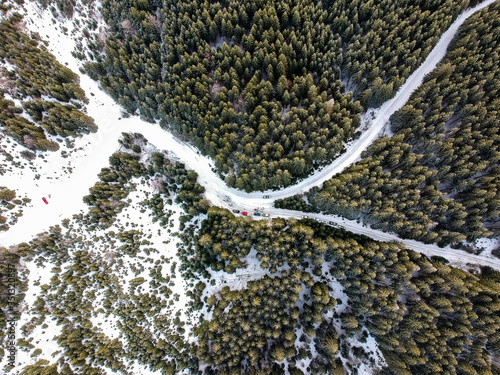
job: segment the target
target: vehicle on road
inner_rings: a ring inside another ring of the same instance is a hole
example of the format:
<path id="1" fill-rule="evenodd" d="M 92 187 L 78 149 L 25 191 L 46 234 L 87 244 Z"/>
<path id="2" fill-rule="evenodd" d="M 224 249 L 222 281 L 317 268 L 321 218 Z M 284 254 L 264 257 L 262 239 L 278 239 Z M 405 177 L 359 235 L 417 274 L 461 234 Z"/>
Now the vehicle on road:
<path id="1" fill-rule="evenodd" d="M 243 216 L 247 216 L 248 214 L 249 213 L 245 211 L 243 212 L 242 213 Z"/>
<path id="2" fill-rule="evenodd" d="M 302 216 L 303 219 L 307 219 L 309 217 L 305 215 Z"/>
<path id="3" fill-rule="evenodd" d="M 270 198 L 270 195 L 264 195 L 263 198 L 266 199 Z"/>
<path id="4" fill-rule="evenodd" d="M 254 215 L 257 216 L 261 216 L 261 213 L 259 212 L 254 212 Z"/>
<path id="5" fill-rule="evenodd" d="M 271 215 L 269 213 L 265 213 L 261 216 L 268 217 Z"/>
<path id="6" fill-rule="evenodd" d="M 240 210 L 234 209 L 231 211 L 234 213 L 240 213 Z"/>
<path id="7" fill-rule="evenodd" d="M 42 199 L 45 204 L 48 204 L 48 202 L 46 198 L 44 196 Z"/>

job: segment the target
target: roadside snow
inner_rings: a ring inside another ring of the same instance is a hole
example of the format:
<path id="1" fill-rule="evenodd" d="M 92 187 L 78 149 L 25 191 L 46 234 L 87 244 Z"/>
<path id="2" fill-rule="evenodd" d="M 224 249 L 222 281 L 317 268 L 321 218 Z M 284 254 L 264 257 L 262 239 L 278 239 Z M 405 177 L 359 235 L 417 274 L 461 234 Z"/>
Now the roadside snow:
<path id="1" fill-rule="evenodd" d="M 497 248 L 500 248 L 500 238 L 488 239 L 490 238 L 483 238 L 478 240 L 477 240 L 475 244 L 477 248 L 482 249 L 481 251 L 481 255 L 490 258 L 496 259 L 496 257 L 490 253 Z"/>

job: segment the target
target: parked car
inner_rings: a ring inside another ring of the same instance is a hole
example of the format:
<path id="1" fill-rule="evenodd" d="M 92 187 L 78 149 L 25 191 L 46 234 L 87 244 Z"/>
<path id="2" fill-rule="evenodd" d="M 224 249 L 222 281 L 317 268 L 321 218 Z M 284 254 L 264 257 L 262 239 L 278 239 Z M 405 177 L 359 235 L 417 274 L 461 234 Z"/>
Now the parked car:
<path id="1" fill-rule="evenodd" d="M 234 213 L 240 213 L 240 210 L 234 209 L 231 211 Z"/>
<path id="2" fill-rule="evenodd" d="M 249 213 L 245 211 L 243 212 L 242 213 L 243 216 L 247 216 L 248 214 Z"/>
<path id="3" fill-rule="evenodd" d="M 48 204 L 48 202 L 46 198 L 44 196 L 42 199 L 45 204 Z"/>
<path id="4" fill-rule="evenodd" d="M 264 213 L 263 215 L 264 217 L 268 217 L 271 215 L 268 213 Z"/>
<path id="5" fill-rule="evenodd" d="M 270 195 L 264 195 L 263 198 L 266 199 L 270 198 Z"/>
<path id="6" fill-rule="evenodd" d="M 261 216 L 261 213 L 259 212 L 254 212 L 254 215 L 257 216 Z"/>

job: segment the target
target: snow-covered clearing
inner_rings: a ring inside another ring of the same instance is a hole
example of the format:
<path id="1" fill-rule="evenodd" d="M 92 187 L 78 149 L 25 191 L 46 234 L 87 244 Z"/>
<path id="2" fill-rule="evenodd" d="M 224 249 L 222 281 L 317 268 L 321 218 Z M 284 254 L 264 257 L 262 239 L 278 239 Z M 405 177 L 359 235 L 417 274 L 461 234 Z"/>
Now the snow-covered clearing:
<path id="1" fill-rule="evenodd" d="M 257 253 L 255 249 L 252 249 L 246 257 L 240 259 L 242 263 L 246 265 L 244 268 L 237 268 L 235 272 L 230 274 L 222 270 L 218 271 L 214 271 L 210 269 L 208 271 L 211 275 L 210 279 L 215 280 L 215 285 L 209 285 L 204 289 L 203 296 L 209 296 L 217 293 L 227 286 L 232 290 L 242 290 L 246 288 L 249 281 L 257 280 L 267 275 L 271 277 L 280 273 L 281 269 L 273 275 L 267 270 L 261 268 L 261 264 L 257 257 Z"/>
<path id="2" fill-rule="evenodd" d="M 70 220 L 69 229 L 63 228 L 62 233 L 70 232 L 73 238 L 81 236 L 80 244 L 70 249 L 70 253 L 75 250 L 86 250 L 95 261 L 111 265 L 112 273 L 117 276 L 123 293 L 159 295 L 151 287 L 150 271 L 158 265 L 162 267 L 162 277 L 171 279 L 168 283 L 162 282 L 161 285 L 166 287 L 173 293 L 166 299 L 167 307 L 160 312 L 173 320 L 179 311 L 179 319 L 186 323 L 184 337 L 186 341 L 193 342 L 194 338 L 192 332 L 193 326 L 197 321 L 197 314 L 188 313 L 189 298 L 186 294 L 188 287 L 180 274 L 178 265 L 172 273 L 172 263 L 181 263 L 177 256 L 177 245 L 179 239 L 169 233 L 178 230 L 179 217 L 183 211 L 176 205 L 166 207 L 174 212 L 169 221 L 174 225 L 167 229 L 163 228 L 148 215 L 149 210 L 142 211 L 142 201 L 153 194 L 153 188 L 144 183 L 139 178 L 132 181 L 138 187 L 128 195 L 132 202 L 117 216 L 115 224 L 108 228 L 90 232 L 80 229 L 80 223 L 74 219 Z M 16 336 L 27 340 L 32 339 L 31 343 L 35 347 L 28 350 L 17 350 L 16 362 L 18 366 L 12 370 L 18 373 L 26 366 L 34 363 L 41 358 L 53 363 L 64 351 L 53 338 L 61 333 L 62 326 L 58 325 L 56 319 L 49 315 L 44 322 L 47 326 L 38 325 L 31 329 L 25 338 L 20 329 L 37 317 L 33 308 L 36 301 L 42 294 L 42 286 L 46 287 L 51 284 L 51 278 L 55 275 L 60 277 L 75 265 L 71 262 L 66 262 L 59 266 L 60 272 L 51 271 L 55 265 L 50 259 L 36 258 L 26 264 L 29 286 L 21 308 L 23 312 L 17 326 Z M 107 298 L 102 288 L 95 286 L 87 290 L 95 292 L 91 321 L 94 327 L 111 339 L 118 338 L 126 347 L 126 341 L 123 334 L 118 327 L 118 323 L 121 319 L 109 309 L 103 308 L 103 303 Z M 122 233 L 128 230 L 138 230 L 149 243 L 141 246 L 141 250 L 134 258 L 122 253 L 105 241 L 105 234 Z M 151 372 L 145 366 L 135 362 L 127 364 L 133 367 L 133 374 L 158 374 L 161 372 Z M 129 289 L 132 280 L 142 276 L 146 281 L 133 291 Z M 43 350 L 36 356 L 31 356 L 37 348 Z M 112 370 L 106 369 L 107 374 L 116 374 Z M 154 326 L 154 315 L 151 319 L 150 326 Z M 145 249 L 154 249 L 147 253 Z"/>

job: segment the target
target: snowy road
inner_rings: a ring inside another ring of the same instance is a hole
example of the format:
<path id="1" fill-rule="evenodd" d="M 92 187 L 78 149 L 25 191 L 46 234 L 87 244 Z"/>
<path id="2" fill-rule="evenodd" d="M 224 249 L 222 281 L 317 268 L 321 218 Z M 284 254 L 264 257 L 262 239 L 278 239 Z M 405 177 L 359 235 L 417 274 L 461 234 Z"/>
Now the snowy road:
<path id="1" fill-rule="evenodd" d="M 387 242 L 395 241 L 406 244 L 408 248 L 429 256 L 440 256 L 445 258 L 455 267 L 467 269 L 469 265 L 474 266 L 489 266 L 500 271 L 500 262 L 498 258 L 470 254 L 464 251 L 453 249 L 449 247 L 441 248 L 436 245 L 425 244 L 414 240 L 407 240 L 399 238 L 396 234 L 388 233 L 366 227 L 352 220 L 348 220 L 344 218 L 325 214 L 307 213 L 297 211 L 273 208 L 267 211 L 273 216 L 277 216 L 287 218 L 301 219 L 305 216 L 326 223 L 335 223 L 331 226 L 337 227 L 342 226 L 347 230 L 354 233 L 365 235 L 375 240 Z"/>
<path id="2" fill-rule="evenodd" d="M 303 213 L 272 208 L 274 200 L 301 193 L 321 184 L 356 161 L 364 150 L 376 139 L 392 114 L 405 104 L 413 91 L 421 84 L 426 74 L 433 70 L 446 53 L 446 48 L 461 24 L 476 11 L 492 4 L 495 0 L 488 0 L 463 13 L 444 34 L 422 65 L 408 79 L 395 96 L 376 111 L 376 115 L 360 138 L 346 146 L 347 151 L 328 166 L 300 182 L 278 192 L 271 191 L 247 193 L 228 187 L 211 169 L 212 160 L 198 154 L 195 148 L 174 138 L 171 133 L 137 118 L 121 119 L 121 109 L 109 96 L 99 89 L 98 85 L 88 77 L 80 74 L 81 84 L 89 99 L 88 114 L 94 118 L 99 128 L 98 133 L 83 137 L 79 143 L 89 143 L 85 155 L 73 160 L 73 173 L 67 177 L 63 175 L 57 180 L 41 179 L 35 183 L 30 175 L 14 174 L 1 177 L 4 186 L 17 187 L 33 199 L 33 206 L 24 210 L 24 214 L 8 232 L 0 234 L 0 244 L 7 246 L 22 242 L 60 222 L 62 218 L 69 217 L 81 210 L 87 210 L 81 199 L 95 182 L 100 169 L 108 165 L 108 157 L 118 149 L 118 139 L 122 132 L 140 132 L 157 148 L 168 150 L 171 155 L 199 174 L 199 183 L 206 188 L 206 197 L 212 204 L 228 208 L 241 208 L 252 212 L 254 208 L 260 207 L 275 216 L 300 218 Z M 51 21 L 50 11 L 40 15 L 34 9 L 32 4 L 27 4 L 27 28 L 38 33 L 50 43 L 49 48 L 61 63 L 66 63 L 74 72 L 79 73 L 79 65 L 71 54 L 75 43 L 70 38 L 62 34 Z M 434 245 L 427 245 L 413 241 L 403 241 L 412 249 L 430 255 L 440 255 L 454 262 L 482 263 L 500 270 L 500 259 L 480 257 L 448 248 L 442 249 Z M 368 228 L 354 222 L 350 222 L 331 215 L 314 215 L 322 220 L 344 222 L 346 229 L 383 241 L 398 240 L 397 236 Z M 60 168 L 68 162 L 55 153 L 49 156 L 49 161 L 53 168 Z M 48 206 L 41 201 L 41 197 L 51 193 Z M 270 195 L 271 199 L 264 199 L 263 195 Z M 63 25 L 71 30 L 72 24 Z"/>

